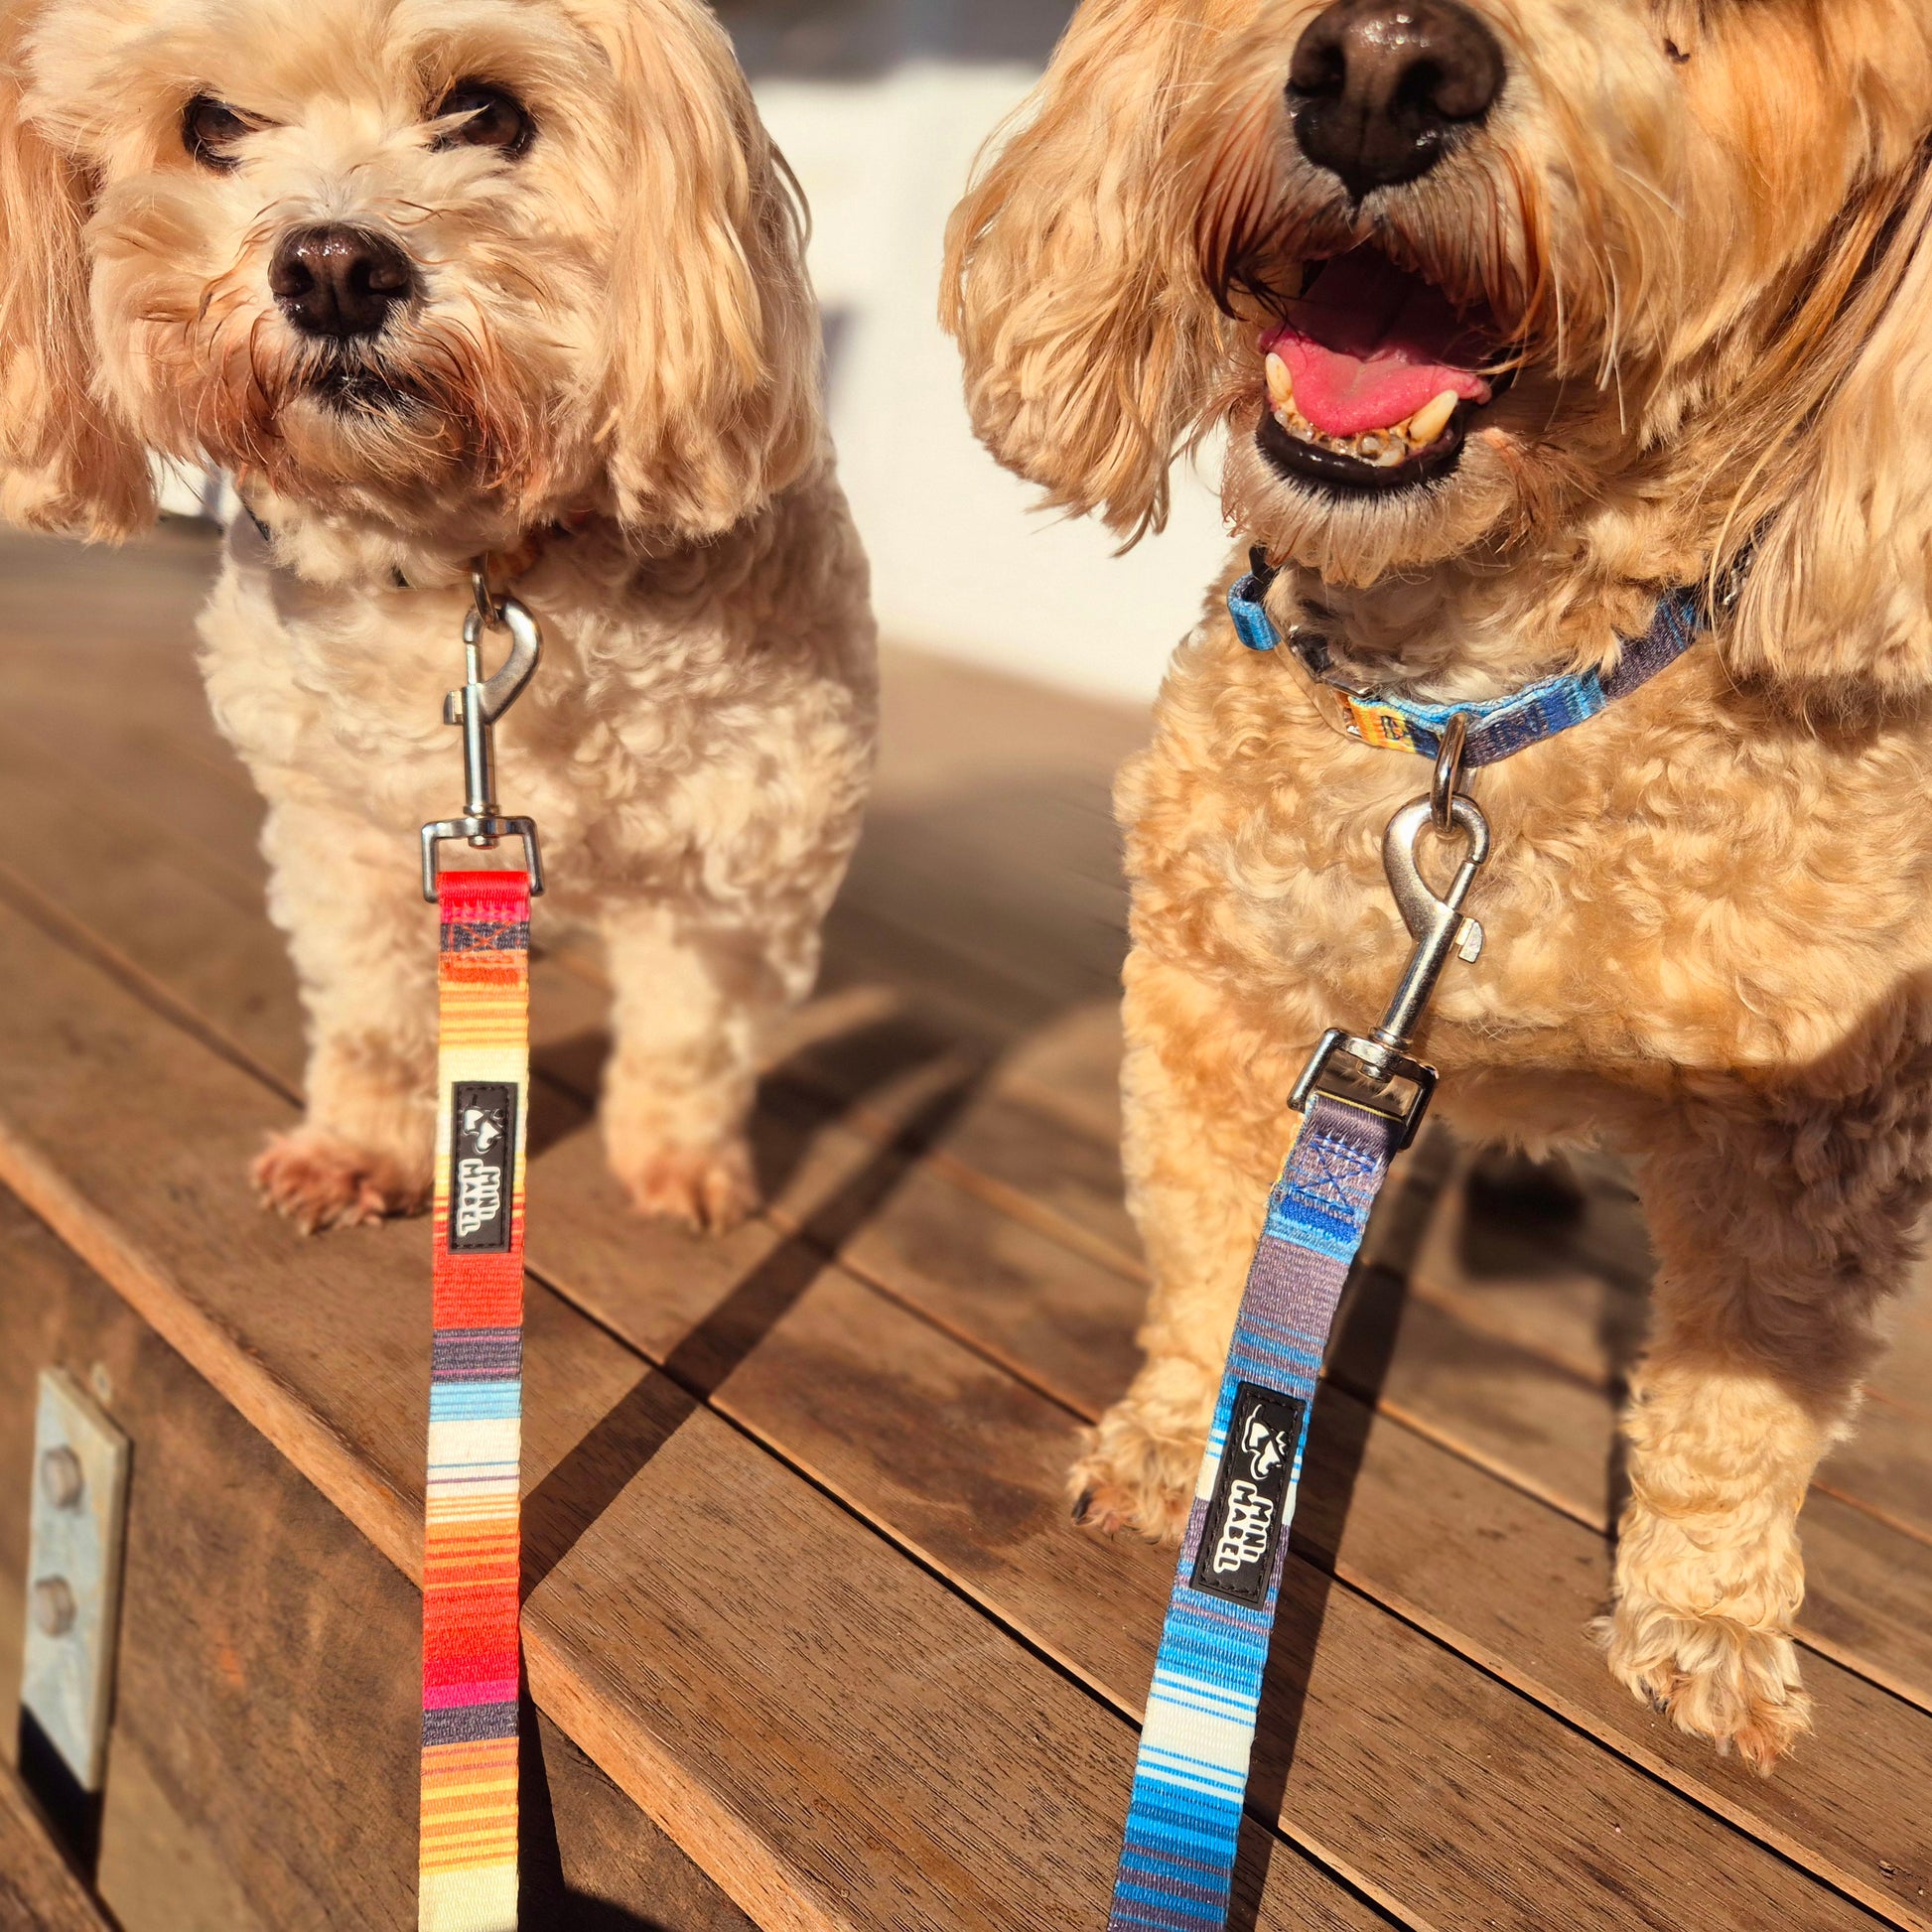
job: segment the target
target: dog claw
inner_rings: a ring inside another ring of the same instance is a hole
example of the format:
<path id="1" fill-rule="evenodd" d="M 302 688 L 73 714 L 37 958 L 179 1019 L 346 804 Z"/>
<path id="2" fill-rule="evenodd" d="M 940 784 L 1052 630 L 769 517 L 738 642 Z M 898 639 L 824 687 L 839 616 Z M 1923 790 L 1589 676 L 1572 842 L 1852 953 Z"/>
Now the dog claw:
<path id="1" fill-rule="evenodd" d="M 1071 1516 L 1075 1525 L 1085 1525 L 1094 1500 L 1094 1490 L 1090 1487 L 1082 1491 L 1072 1506 Z"/>
<path id="2" fill-rule="evenodd" d="M 635 1209 L 644 1216 L 675 1221 L 699 1233 L 724 1233 L 742 1224 L 759 1205 L 759 1197 L 749 1147 L 739 1140 L 711 1150 L 654 1149 L 638 1157 L 613 1152 L 613 1165 Z"/>
<path id="3" fill-rule="evenodd" d="M 249 1172 L 262 1205 L 287 1217 L 305 1237 L 334 1229 L 371 1224 L 393 1215 L 416 1213 L 425 1205 L 428 1186 L 406 1175 L 401 1163 L 388 1156 L 362 1150 L 315 1129 L 303 1128 L 291 1133 L 273 1135 Z"/>

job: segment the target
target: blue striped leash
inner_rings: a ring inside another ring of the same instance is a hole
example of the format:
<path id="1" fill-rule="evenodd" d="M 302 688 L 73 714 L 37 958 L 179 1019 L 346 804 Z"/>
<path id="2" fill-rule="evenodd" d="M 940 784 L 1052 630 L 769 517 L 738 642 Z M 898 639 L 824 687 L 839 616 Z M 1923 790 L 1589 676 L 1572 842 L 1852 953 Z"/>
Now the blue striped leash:
<path id="1" fill-rule="evenodd" d="M 1384 868 L 1416 949 L 1383 1022 L 1369 1036 L 1327 1032 L 1290 1099 L 1304 1121 L 1276 1187 L 1246 1286 L 1185 1532 L 1149 1699 L 1108 1932 L 1222 1932 L 1226 1922 L 1260 1697 L 1316 1385 L 1341 1295 L 1394 1157 L 1412 1143 L 1436 1091 L 1437 1070 L 1407 1053 L 1451 953 L 1475 963 L 1484 933 L 1461 909 L 1490 852 L 1489 826 L 1461 787 L 1462 773 L 1578 726 L 1672 665 L 1735 602 L 1751 553 L 1745 548 L 1713 598 L 1683 589 L 1661 598 L 1646 633 L 1626 639 L 1614 670 L 1556 676 L 1499 699 L 1439 706 L 1351 691 L 1336 682 L 1324 640 L 1298 625 L 1284 638 L 1264 603 L 1277 574 L 1259 549 L 1227 599 L 1238 636 L 1255 651 L 1287 646 L 1338 706 L 1342 727 L 1367 745 L 1429 757 L 1437 766 L 1432 794 L 1399 812 L 1384 836 Z M 1466 841 L 1465 856 L 1446 897 L 1436 896 L 1417 866 L 1416 843 L 1429 824 Z"/>
<path id="2" fill-rule="evenodd" d="M 1228 1907 L 1258 1707 L 1316 1384 L 1340 1296 L 1394 1156 L 1412 1143 L 1435 1091 L 1437 1072 L 1405 1051 L 1452 952 L 1472 962 L 1482 949 L 1482 928 L 1460 910 L 1491 850 L 1487 822 L 1466 793 L 1449 792 L 1449 821 L 1467 851 L 1446 897 L 1438 897 L 1419 872 L 1415 846 L 1436 812 L 1429 797 L 1406 807 L 1389 825 L 1383 853 L 1392 888 L 1417 947 L 1382 1026 L 1367 1037 L 1330 1030 L 1301 1079 L 1290 1102 L 1305 1118 L 1270 1204 L 1238 1317 L 1178 1565 L 1150 1696 L 1109 1924 L 1110 1932 L 1222 1932 Z"/>

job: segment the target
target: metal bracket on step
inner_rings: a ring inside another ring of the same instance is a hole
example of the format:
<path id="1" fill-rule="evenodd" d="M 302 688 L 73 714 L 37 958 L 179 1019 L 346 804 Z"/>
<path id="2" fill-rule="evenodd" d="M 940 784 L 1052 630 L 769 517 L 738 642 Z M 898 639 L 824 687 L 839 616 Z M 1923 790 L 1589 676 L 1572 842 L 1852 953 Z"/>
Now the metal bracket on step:
<path id="1" fill-rule="evenodd" d="M 119 1604 L 129 1449 L 127 1440 L 65 1372 L 50 1368 L 40 1375 L 31 1514 L 27 1621 L 22 1703 L 86 1794 L 102 1790 Z"/>

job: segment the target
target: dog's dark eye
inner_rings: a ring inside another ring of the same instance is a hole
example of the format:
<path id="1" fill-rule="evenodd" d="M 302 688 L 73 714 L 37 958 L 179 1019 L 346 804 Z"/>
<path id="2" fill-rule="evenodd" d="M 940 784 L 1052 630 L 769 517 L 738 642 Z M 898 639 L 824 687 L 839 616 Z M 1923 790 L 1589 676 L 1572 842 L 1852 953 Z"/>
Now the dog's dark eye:
<path id="1" fill-rule="evenodd" d="M 442 122 L 465 116 L 459 123 L 438 133 L 433 145 L 441 150 L 465 144 L 494 148 L 513 158 L 526 150 L 535 131 L 529 111 L 508 90 L 483 81 L 465 79 L 456 83 L 436 109 L 433 118 Z"/>
<path id="2" fill-rule="evenodd" d="M 202 165 L 218 170 L 230 170 L 239 164 L 231 150 L 237 141 L 252 131 L 251 124 L 240 114 L 225 103 L 207 95 L 198 95 L 189 101 L 183 113 L 182 140 L 187 152 Z"/>

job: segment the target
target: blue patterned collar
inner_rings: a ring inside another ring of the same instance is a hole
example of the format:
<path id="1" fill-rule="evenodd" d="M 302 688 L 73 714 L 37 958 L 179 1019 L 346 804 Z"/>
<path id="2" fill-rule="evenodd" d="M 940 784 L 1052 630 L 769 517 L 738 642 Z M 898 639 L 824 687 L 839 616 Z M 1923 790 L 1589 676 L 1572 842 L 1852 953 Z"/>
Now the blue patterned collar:
<path id="1" fill-rule="evenodd" d="M 1712 626 L 1712 609 L 1702 592 L 1678 588 L 1661 597 L 1649 628 L 1640 637 L 1626 638 L 1616 667 L 1606 675 L 1593 670 L 1556 675 L 1497 699 L 1427 705 L 1395 696 L 1374 696 L 1346 689 L 1336 680 L 1323 638 L 1298 628 L 1285 640 L 1311 678 L 1338 702 L 1343 729 L 1367 745 L 1438 758 L 1449 723 L 1460 716 L 1468 731 L 1463 762 L 1471 767 L 1489 764 L 1587 721 L 1676 662 Z M 1230 588 L 1227 605 L 1240 640 L 1251 649 L 1270 652 L 1285 641 L 1265 607 L 1266 596 L 1278 573 L 1259 546 L 1251 554 L 1251 569 Z M 1741 587 L 1748 551 L 1729 572 L 1719 606 L 1727 611 Z"/>

